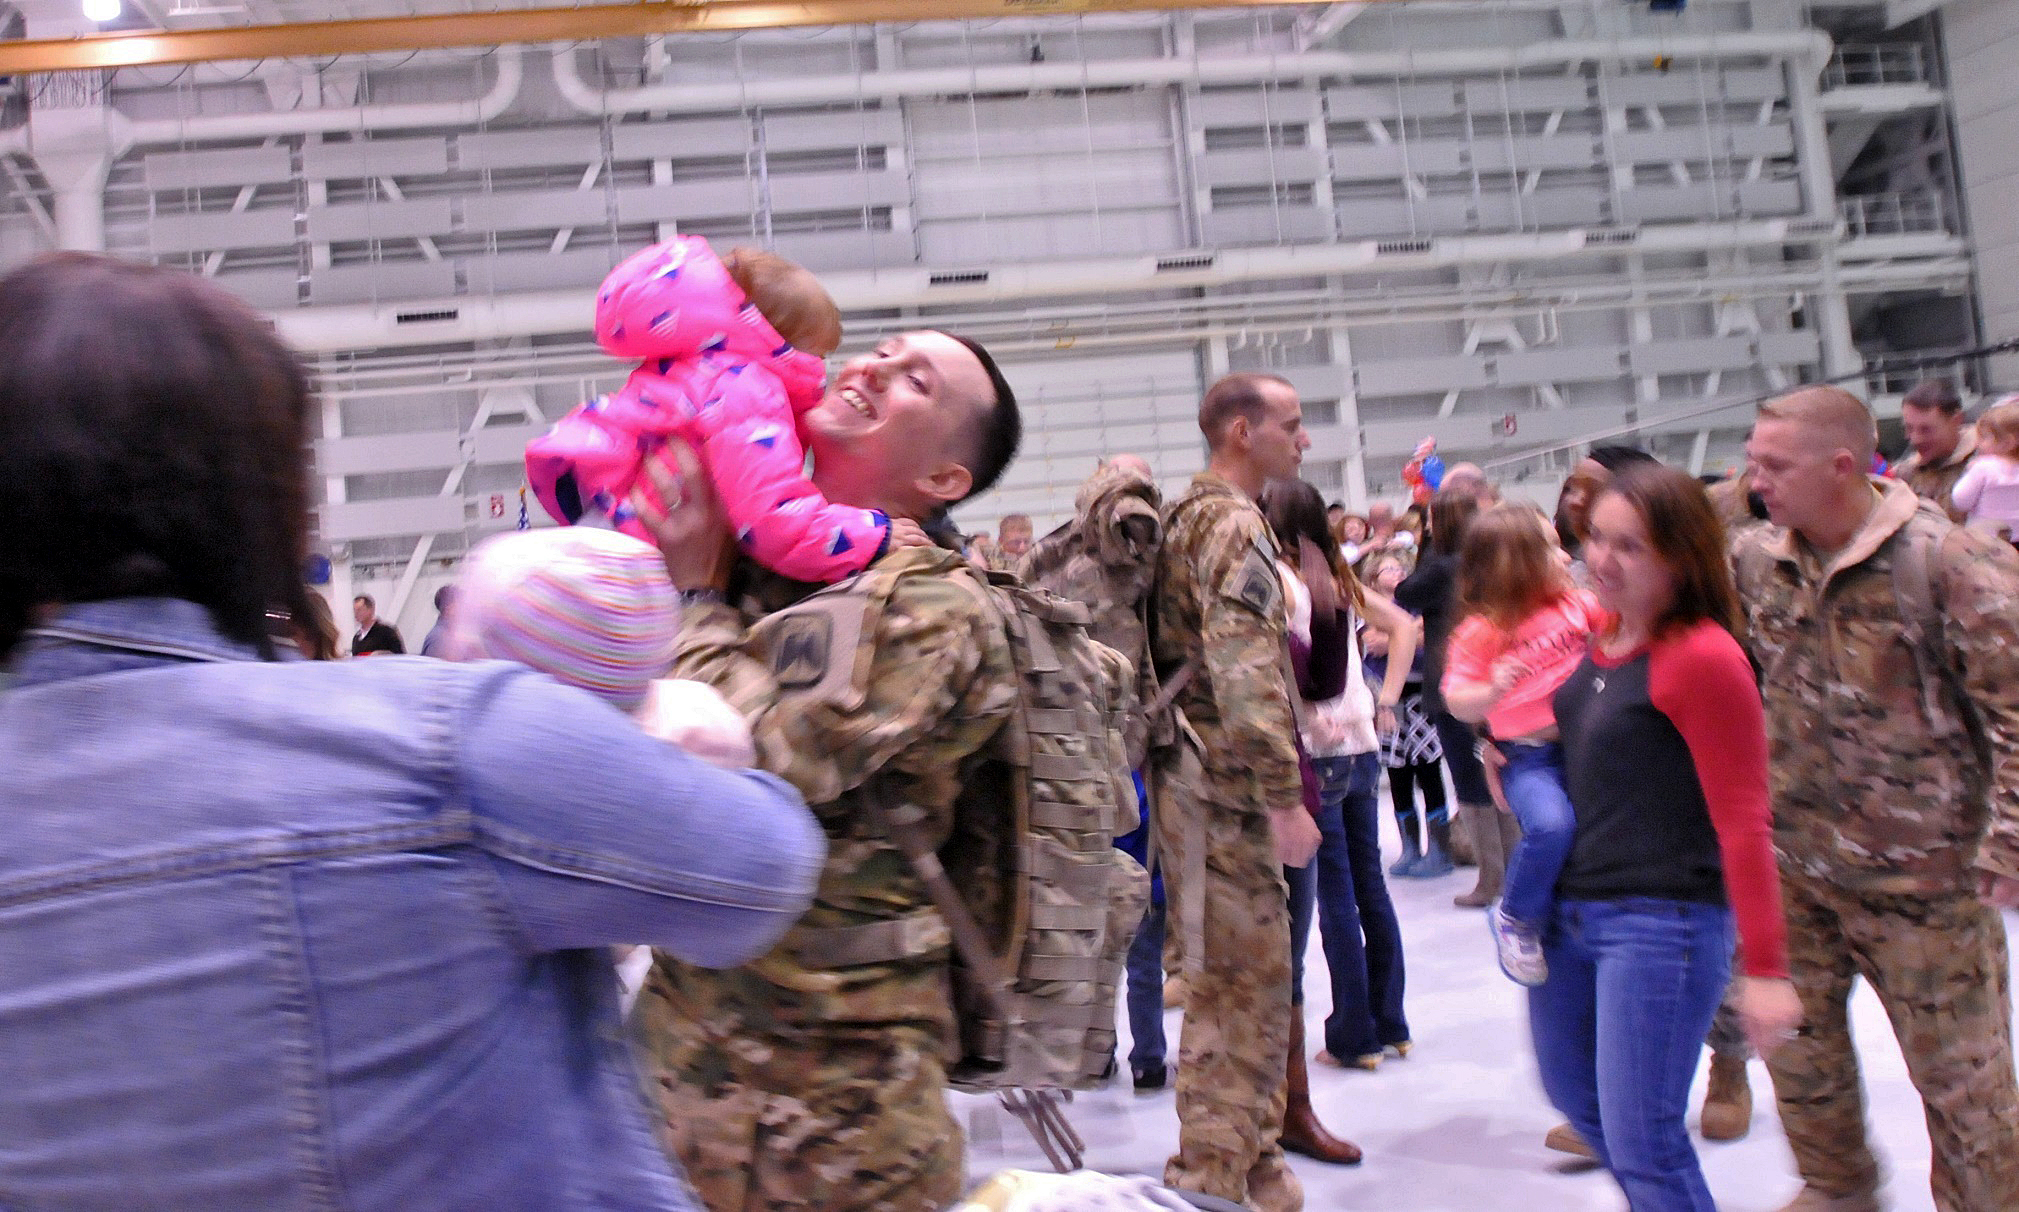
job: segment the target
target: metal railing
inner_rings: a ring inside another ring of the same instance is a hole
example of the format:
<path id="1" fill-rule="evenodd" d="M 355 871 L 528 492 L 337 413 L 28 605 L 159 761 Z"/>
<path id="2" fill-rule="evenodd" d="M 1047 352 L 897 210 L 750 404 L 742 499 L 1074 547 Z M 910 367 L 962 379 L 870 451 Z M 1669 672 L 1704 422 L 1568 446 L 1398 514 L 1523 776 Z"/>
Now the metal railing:
<path id="1" fill-rule="evenodd" d="M 1949 377 L 1966 393 L 1975 392 L 1983 379 L 1981 358 L 1975 355 L 1976 351 L 1928 350 L 1879 355 L 1866 358 L 1864 378 L 1868 396 L 1903 395 L 1925 380 L 1938 377 Z"/>
<path id="2" fill-rule="evenodd" d="M 1872 236 L 1951 232 L 1946 201 L 1939 193 L 1930 189 L 1843 197 L 1839 199 L 1839 213 L 1849 238 Z"/>
<path id="3" fill-rule="evenodd" d="M 1922 46 L 1914 43 L 1886 43 L 1882 44 L 1853 44 L 1840 46 L 1827 64 L 1822 77 L 1822 86 L 1825 90 L 1843 87 L 1925 83 L 1929 82 L 1928 66 Z"/>

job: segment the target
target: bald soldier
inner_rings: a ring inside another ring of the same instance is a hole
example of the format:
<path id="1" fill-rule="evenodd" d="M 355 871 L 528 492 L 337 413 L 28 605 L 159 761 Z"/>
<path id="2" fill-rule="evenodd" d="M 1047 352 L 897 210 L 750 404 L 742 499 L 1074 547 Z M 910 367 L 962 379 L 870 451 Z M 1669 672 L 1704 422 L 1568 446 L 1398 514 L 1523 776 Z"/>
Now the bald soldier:
<path id="1" fill-rule="evenodd" d="M 1302 805 L 1290 684 L 1286 679 L 1286 619 L 1273 535 L 1256 502 L 1269 478 L 1294 478 L 1310 442 L 1294 387 L 1273 375 L 1235 374 L 1219 380 L 1205 394 L 1198 419 L 1211 450 L 1208 467 L 1165 512 L 1154 650 L 1159 672 L 1167 677 L 1190 660 L 1198 668 L 1176 702 L 1203 744 L 1205 769 L 1187 821 L 1158 821 L 1160 846 L 1180 857 L 1164 865 L 1168 902 L 1176 907 L 1186 938 L 1189 989 L 1177 1072 L 1178 1152 L 1168 1161 L 1164 1181 L 1177 1188 L 1226 1198 L 1262 1212 L 1298 1212 L 1304 1197 L 1281 1148 L 1292 1009 L 1287 894 L 1280 867 L 1306 865 L 1320 844 L 1317 827 Z"/>
<path id="2" fill-rule="evenodd" d="M 1739 531 L 1733 562 L 1768 713 L 1776 838 L 1789 932 L 1790 973 L 1803 1003 L 1806 1026 L 1768 1060 L 1781 1117 L 1805 1187 L 1784 1212 L 1877 1212 L 1881 1173 L 1867 1139 L 1858 1064 L 1845 1015 L 1852 984 L 1862 975 L 1885 1006 L 1925 1109 L 1933 1151 L 1932 1190 L 1941 1212 L 2008 1212 L 2019 1207 L 2019 1089 L 2015 1089 L 2006 937 L 1997 909 L 2019 906 L 2019 556 L 1997 538 L 1961 528 L 1899 481 L 1869 477 L 1875 446 L 1874 419 L 1855 396 L 1817 386 L 1763 406 L 1747 448 L 1752 480 L 1771 522 Z"/>

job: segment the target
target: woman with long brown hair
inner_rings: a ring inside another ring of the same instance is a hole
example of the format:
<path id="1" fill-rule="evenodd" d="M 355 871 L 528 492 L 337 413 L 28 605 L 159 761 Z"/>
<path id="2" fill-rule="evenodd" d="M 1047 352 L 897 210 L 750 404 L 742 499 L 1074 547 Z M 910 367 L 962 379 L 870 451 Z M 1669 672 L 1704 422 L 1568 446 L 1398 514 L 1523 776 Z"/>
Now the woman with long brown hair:
<path id="1" fill-rule="evenodd" d="M 1332 1010 L 1325 1021 L 1322 1061 L 1372 1070 L 1388 1052 L 1405 1055 L 1412 1043 L 1403 1007 L 1404 963 L 1399 923 L 1386 886 L 1379 848 L 1379 728 L 1392 727 L 1415 647 L 1416 622 L 1392 602 L 1366 592 L 1351 572 L 1325 523 L 1322 499 L 1314 487 L 1300 481 L 1276 481 L 1266 488 L 1261 502 L 1285 556 L 1282 574 L 1291 602 L 1311 601 L 1305 632 L 1315 637 L 1326 620 L 1344 639 L 1328 654 L 1313 643 L 1307 676 L 1300 679 L 1306 709 L 1300 713 L 1301 737 L 1316 776 L 1321 847 L 1311 867 L 1290 870 L 1292 930 L 1297 972 L 1315 908 L 1331 982 Z M 1376 696 L 1362 675 L 1355 632 L 1359 619 L 1388 637 L 1391 652 L 1400 655 Z M 1293 996 L 1301 1005 L 1301 990 L 1293 984 Z"/>
<path id="2" fill-rule="evenodd" d="M 1583 661 L 1554 697 L 1576 827 L 1544 943 L 1550 979 L 1530 991 L 1531 1031 L 1546 1092 L 1621 1184 L 1635 1212 L 1716 1212 L 1683 1121 L 1705 1034 L 1730 976 L 1735 911 L 1746 974 L 1737 999 L 1747 1034 L 1763 1054 L 1785 1040 L 1800 1020 L 1800 1004 L 1786 978 L 1785 933 L 1770 831 L 1764 716 L 1751 668 L 1737 641 L 1738 604 L 1725 554 L 1724 531 L 1701 484 L 1673 468 L 1646 466 L 1626 469 L 1598 494 L 1589 513 L 1585 554 L 1599 604 L 1609 612 Z"/>

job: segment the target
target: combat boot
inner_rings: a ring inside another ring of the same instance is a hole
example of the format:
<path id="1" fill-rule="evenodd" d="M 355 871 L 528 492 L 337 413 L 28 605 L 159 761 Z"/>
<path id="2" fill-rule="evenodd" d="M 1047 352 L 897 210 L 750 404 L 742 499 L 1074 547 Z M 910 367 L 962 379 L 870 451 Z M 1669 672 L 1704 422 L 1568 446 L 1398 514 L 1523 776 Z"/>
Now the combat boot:
<path id="1" fill-rule="evenodd" d="M 1713 1053 L 1707 1090 L 1701 1116 L 1701 1131 L 1706 1140 L 1721 1142 L 1739 1140 L 1748 1134 L 1752 1117 L 1753 1101 L 1745 1060 L 1741 1057 L 1727 1057 Z"/>
<path id="2" fill-rule="evenodd" d="M 1419 840 L 1417 824 L 1417 813 L 1413 810 L 1406 812 L 1397 812 L 1396 817 L 1403 850 L 1398 861 L 1388 868 L 1388 875 L 1400 877 L 1406 877 L 1414 874 L 1414 868 L 1422 859 L 1424 853 Z"/>
<path id="3" fill-rule="evenodd" d="M 1805 1186 L 1795 1199 L 1783 1207 L 1779 1212 L 1882 1212 L 1882 1205 L 1875 1192 L 1844 1196 L 1829 1196 L 1813 1186 Z"/>
<path id="4" fill-rule="evenodd" d="M 1258 1212 L 1302 1212 L 1305 1201 L 1301 1182 L 1290 1169 L 1283 1155 L 1277 1152 L 1257 1164 L 1247 1175 L 1248 1206 Z"/>
<path id="5" fill-rule="evenodd" d="M 1353 1143 L 1333 1136 L 1320 1122 L 1310 1100 L 1308 1074 L 1305 1053 L 1305 1031 L 1300 1007 L 1293 1007 L 1290 1043 L 1288 1057 L 1286 1106 L 1280 1140 L 1282 1149 L 1329 1164 L 1342 1165 L 1358 1165 L 1363 1159 L 1362 1150 Z"/>

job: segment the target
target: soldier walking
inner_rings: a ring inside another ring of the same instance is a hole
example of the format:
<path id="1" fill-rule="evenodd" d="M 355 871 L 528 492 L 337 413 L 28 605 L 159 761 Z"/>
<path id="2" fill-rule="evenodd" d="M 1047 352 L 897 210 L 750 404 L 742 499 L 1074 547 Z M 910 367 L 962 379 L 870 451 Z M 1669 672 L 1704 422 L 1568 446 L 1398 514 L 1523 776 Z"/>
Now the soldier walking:
<path id="1" fill-rule="evenodd" d="M 1171 1186 L 1236 1201 L 1261 1212 L 1298 1212 L 1304 1197 L 1281 1148 L 1292 1010 L 1287 895 L 1280 868 L 1309 863 L 1321 837 L 1303 806 L 1286 658 L 1285 617 L 1273 535 L 1256 503 L 1267 479 L 1295 477 L 1309 441 L 1295 388 L 1275 376 L 1235 374 L 1214 383 L 1203 399 L 1199 421 L 1211 450 L 1208 469 L 1166 510 L 1154 639 L 1158 668 L 1169 674 L 1190 660 L 1197 668 L 1176 701 L 1203 746 L 1204 769 L 1185 822 L 1159 821 L 1166 880 L 1185 937 L 1189 987 L 1176 1088 L 1180 1143 L 1164 1174 Z"/>
<path id="2" fill-rule="evenodd" d="M 1924 1106 L 1933 1149 L 1932 1194 L 1941 1212 L 2011 1212 L 2019 1207 L 2019 1087 L 2015 1087 L 2007 947 L 1997 907 L 2019 907 L 2019 558 L 1997 538 L 1957 527 L 1904 483 L 1868 477 L 1876 441 L 1873 417 L 1856 398 L 1834 387 L 1796 391 L 1763 407 L 1748 449 L 1752 479 L 1773 523 L 1740 532 L 1732 552 L 1769 720 L 1776 839 L 1788 922 L 1791 976 L 1802 1000 L 1806 1026 L 1768 1060 L 1783 1123 L 1805 1186 L 1784 1212 L 1877 1212 L 1881 1170 L 1867 1140 L 1859 1070 L 1845 1014 L 1854 979 L 1863 975 L 1885 1006 Z"/>

